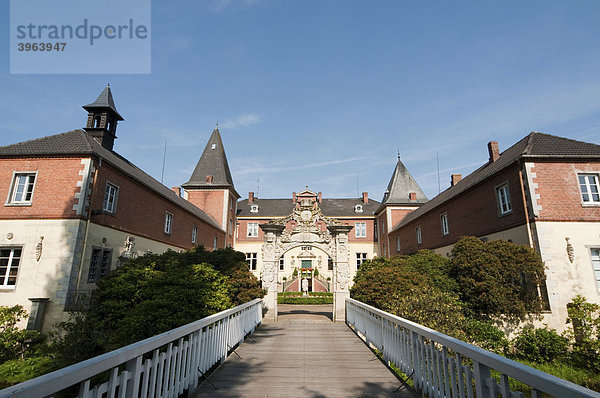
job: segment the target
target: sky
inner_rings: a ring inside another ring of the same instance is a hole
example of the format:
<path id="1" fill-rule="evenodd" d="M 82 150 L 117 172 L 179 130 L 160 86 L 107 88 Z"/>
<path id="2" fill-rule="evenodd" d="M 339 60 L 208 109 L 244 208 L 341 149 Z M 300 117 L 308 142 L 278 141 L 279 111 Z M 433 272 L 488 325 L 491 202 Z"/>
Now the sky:
<path id="1" fill-rule="evenodd" d="M 80 106 L 93 102 L 108 82 L 118 110 L 125 120 L 119 123 L 115 150 L 160 181 L 165 143 L 167 147 L 163 183 L 170 187 L 187 182 L 217 121 L 237 191 L 245 198 L 250 190 L 262 198 L 285 198 L 307 186 L 327 197 L 356 197 L 365 190 L 372 199 L 381 200 L 399 156 L 430 199 L 449 186 L 451 173 L 469 174 L 488 160 L 487 143 L 495 139 L 503 151 L 533 130 L 600 144 L 600 1 L 411 1 L 237 0 L 151 1 L 151 74 L 10 74 L 9 1 L 0 2 L 0 19 L 4 40 L 0 40 L 0 146 L 84 127 L 87 114 Z M 97 53 L 98 62 L 112 62 L 111 53 Z"/>

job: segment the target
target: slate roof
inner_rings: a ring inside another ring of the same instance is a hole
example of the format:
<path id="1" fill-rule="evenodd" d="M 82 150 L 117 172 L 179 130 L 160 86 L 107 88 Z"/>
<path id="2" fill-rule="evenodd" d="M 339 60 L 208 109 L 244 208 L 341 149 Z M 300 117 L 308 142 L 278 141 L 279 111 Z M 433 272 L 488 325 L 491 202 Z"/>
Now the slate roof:
<path id="1" fill-rule="evenodd" d="M 103 147 L 98 141 L 82 130 L 74 130 L 64 133 L 45 137 L 6 146 L 0 147 L 0 157 L 33 156 L 87 155 L 94 155 L 98 156 L 119 170 L 176 205 L 222 231 L 222 228 L 211 217 L 191 203 L 181 198 L 170 189 L 162 184 L 120 155 Z"/>
<path id="2" fill-rule="evenodd" d="M 500 154 L 499 158 L 493 163 L 486 163 L 454 185 L 430 200 L 419 208 L 409 214 L 393 228 L 397 229 L 407 224 L 460 194 L 468 190 L 504 169 L 520 159 L 553 158 L 588 159 L 600 159 L 600 145 L 583 142 L 538 132 L 532 132 Z"/>
<path id="3" fill-rule="evenodd" d="M 114 101 L 109 85 L 107 85 L 96 100 L 92 103 L 82 107 L 86 110 L 89 111 L 93 109 L 107 109 L 105 108 L 111 109 L 115 113 L 119 120 L 124 120 L 117 110 Z"/>
<path id="4" fill-rule="evenodd" d="M 221 137 L 219 129 L 214 129 L 202 154 L 190 178 L 182 187 L 186 188 L 191 187 L 229 187 L 233 188 L 234 185 Z M 207 176 L 213 176 L 212 184 L 206 181 Z"/>
<path id="5" fill-rule="evenodd" d="M 399 158 L 389 183 L 386 191 L 382 200 L 382 204 L 394 204 L 409 205 L 422 204 L 428 201 L 426 196 L 418 184 L 404 165 Z M 416 193 L 416 201 L 409 201 L 409 193 Z"/>
<path id="6" fill-rule="evenodd" d="M 328 217 L 350 217 L 373 216 L 381 203 L 370 198 L 366 204 L 362 202 L 362 198 L 357 198 L 327 199 L 323 198 L 319 206 L 324 215 Z M 284 217 L 291 214 L 295 206 L 292 199 L 258 199 L 254 198 L 253 204 L 259 205 L 259 211 L 255 213 L 250 212 L 250 205 L 247 198 L 238 202 L 238 217 L 252 217 L 257 218 Z M 354 206 L 358 204 L 363 205 L 363 213 L 355 213 Z"/>

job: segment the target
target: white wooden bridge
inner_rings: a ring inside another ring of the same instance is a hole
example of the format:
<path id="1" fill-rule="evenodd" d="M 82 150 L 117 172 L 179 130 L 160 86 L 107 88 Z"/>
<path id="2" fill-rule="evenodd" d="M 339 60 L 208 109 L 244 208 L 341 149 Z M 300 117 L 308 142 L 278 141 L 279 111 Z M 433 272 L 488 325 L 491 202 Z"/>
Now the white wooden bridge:
<path id="1" fill-rule="evenodd" d="M 346 323 L 282 317 L 277 323 L 262 323 L 263 303 L 258 299 L 173 330 L 0 391 L 0 397 L 44 397 L 63 392 L 62 396 L 95 397 L 113 397 L 244 396 L 254 397 L 288 396 L 301 397 L 392 396 L 407 397 L 417 395 L 450 398 L 518 398 L 526 395 L 511 390 L 510 380 L 517 380 L 531 387 L 531 397 L 600 397 L 598 393 L 531 368 L 351 299 L 346 299 Z M 392 365 L 411 377 L 415 389 L 407 390 L 386 365 Z M 381 354 L 381 362 L 368 347 Z"/>

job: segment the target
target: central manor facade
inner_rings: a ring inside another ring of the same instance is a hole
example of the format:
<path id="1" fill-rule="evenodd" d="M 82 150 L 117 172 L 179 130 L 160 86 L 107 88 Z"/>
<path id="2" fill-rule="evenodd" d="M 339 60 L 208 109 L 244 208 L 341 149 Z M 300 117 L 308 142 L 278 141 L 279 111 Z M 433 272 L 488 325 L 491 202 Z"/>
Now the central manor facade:
<path id="1" fill-rule="evenodd" d="M 258 198 L 251 192 L 242 201 L 235 188 L 219 129 L 213 131 L 188 182 L 169 189 L 117 153 L 114 147 L 118 122 L 123 120 L 116 108 L 109 86 L 105 88 L 95 102 L 83 107 L 88 113 L 86 128 L 0 147 L 0 193 L 7 199 L 0 209 L 0 305 L 22 305 L 31 312 L 27 327 L 47 331 L 95 287 L 96 281 L 128 259 L 149 252 L 160 253 L 166 250 L 185 250 L 200 245 L 210 250 L 231 246 L 245 254 L 250 271 L 260 279 L 268 292 L 265 302 L 268 317 L 276 318 L 276 293 L 283 290 L 300 290 L 300 279 L 307 278 L 309 290 L 328 290 L 334 292 L 334 320 L 344 319 L 344 303 L 355 275 L 363 262 L 377 256 L 389 257 L 428 248 L 446 256 L 460 236 L 472 235 L 484 240 L 503 239 L 533 247 L 539 252 L 546 266 L 546 285 L 539 290 L 547 305 L 544 322 L 557 329 L 565 329 L 567 303 L 579 294 L 594 302 L 600 302 L 600 146 L 541 133 L 531 133 L 501 153 L 497 141 L 488 143 L 489 161 L 468 176 L 452 175 L 450 187 L 429 201 L 399 157 L 382 200 L 377 202 L 365 192 L 358 198 L 328 198 L 308 187 L 283 199 Z"/>

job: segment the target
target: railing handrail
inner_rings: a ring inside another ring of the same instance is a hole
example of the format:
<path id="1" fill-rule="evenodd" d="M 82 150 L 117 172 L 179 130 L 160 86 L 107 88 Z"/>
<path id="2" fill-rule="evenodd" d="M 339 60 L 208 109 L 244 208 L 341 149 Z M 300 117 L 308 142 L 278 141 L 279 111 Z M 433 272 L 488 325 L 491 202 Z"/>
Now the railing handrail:
<path id="1" fill-rule="evenodd" d="M 402 327 L 433 341 L 489 367 L 540 390 L 545 391 L 551 390 L 560 394 L 567 394 L 562 396 L 570 396 L 575 392 L 578 396 L 600 398 L 600 394 L 584 387 L 512 360 L 452 337 L 411 321 L 386 312 L 351 298 L 346 298 L 346 304 L 350 303 L 367 310 Z"/>
<path id="2" fill-rule="evenodd" d="M 31 396 L 42 396 L 49 394 L 45 387 L 50 382 L 56 391 L 62 390 L 110 369 L 119 363 L 124 363 L 146 353 L 166 345 L 229 316 L 261 302 L 262 298 L 254 300 L 209 316 L 174 329 L 103 354 L 13 386 L 0 391 L 0 398 L 10 396 L 26 389 Z"/>

